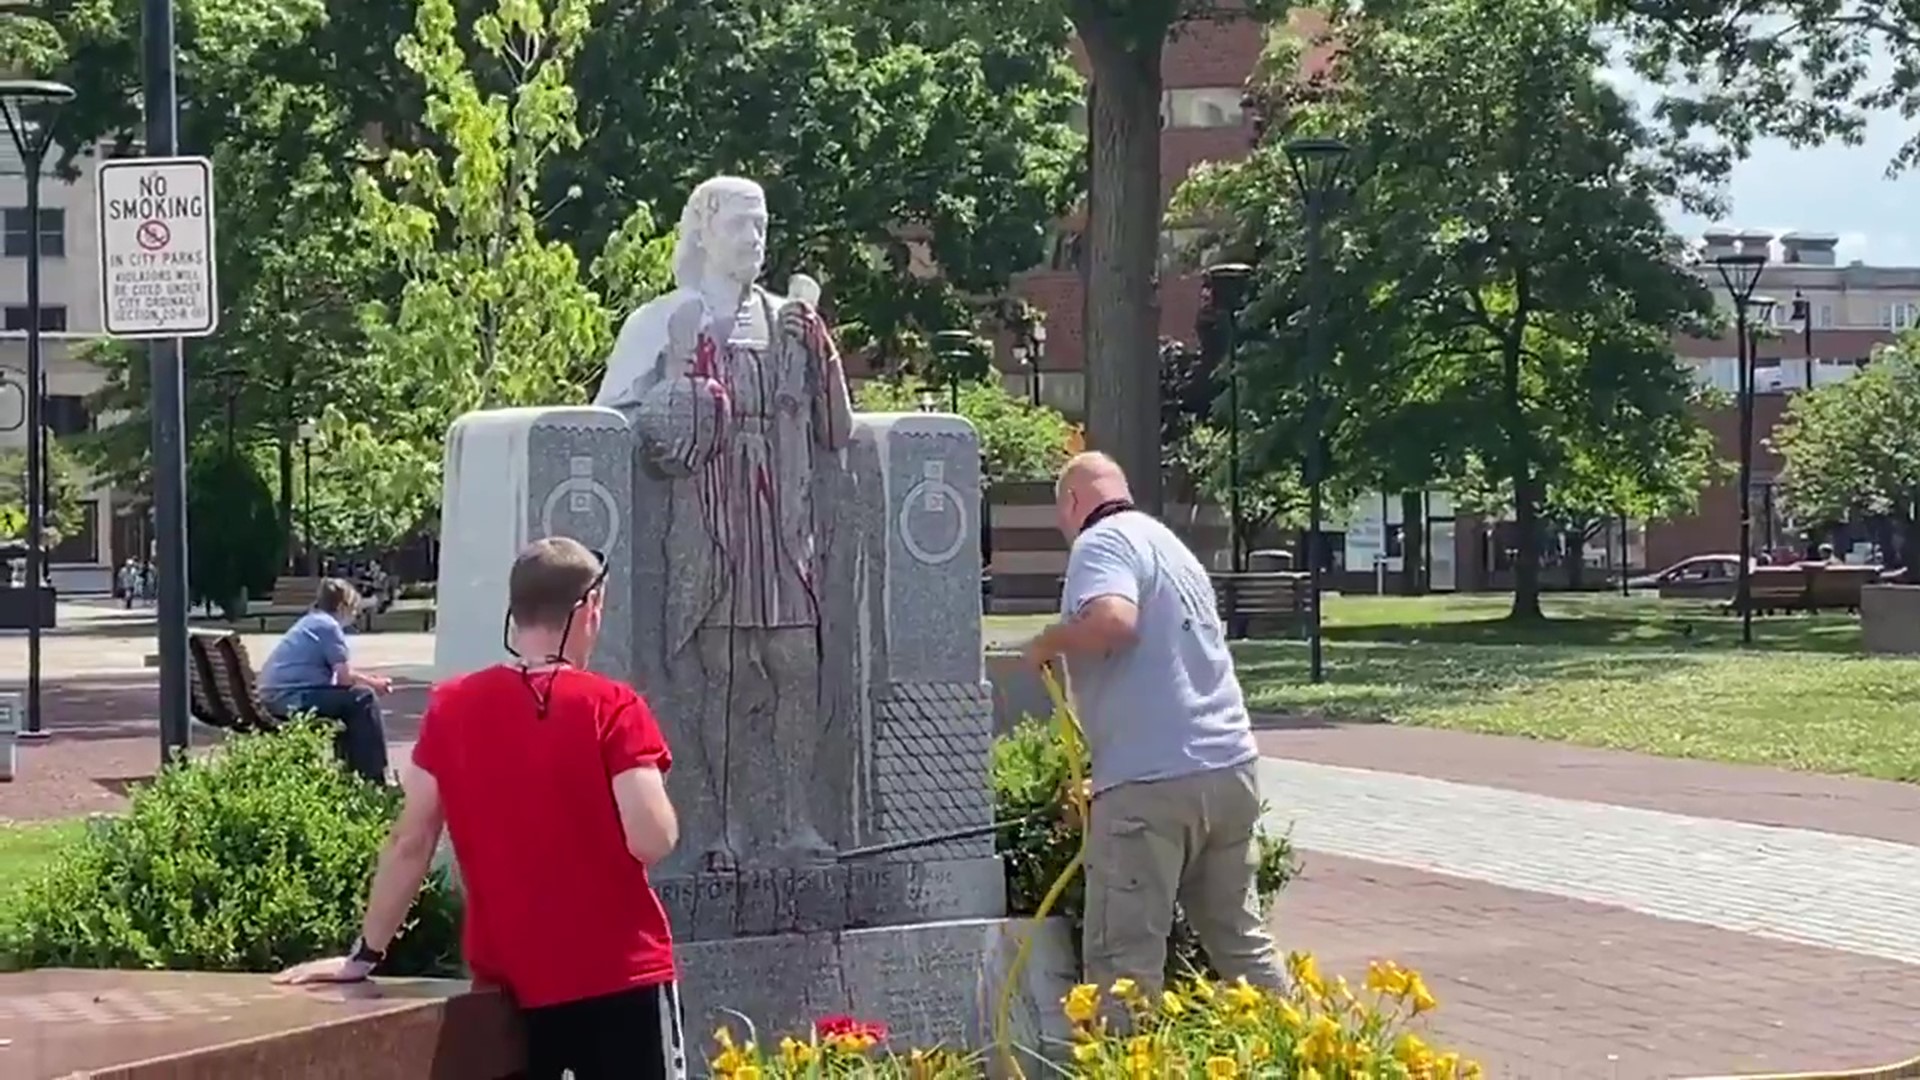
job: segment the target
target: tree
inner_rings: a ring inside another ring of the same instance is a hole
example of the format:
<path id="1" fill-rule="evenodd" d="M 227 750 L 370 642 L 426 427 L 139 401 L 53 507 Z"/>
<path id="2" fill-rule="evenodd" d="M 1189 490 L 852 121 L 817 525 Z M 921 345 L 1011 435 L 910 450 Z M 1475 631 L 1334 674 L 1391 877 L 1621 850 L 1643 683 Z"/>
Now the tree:
<path id="1" fill-rule="evenodd" d="M 1636 71 L 1663 92 L 1655 110 L 1677 141 L 1705 127 L 1725 142 L 1721 146 L 1683 146 L 1679 159 L 1706 175 L 1723 175 L 1729 157 L 1745 155 L 1756 137 L 1779 136 L 1801 146 L 1834 138 L 1857 142 L 1872 113 L 1895 111 L 1908 120 L 1920 114 L 1920 10 L 1902 0 L 1607 0 L 1601 12 L 1624 23 L 1626 53 Z M 1920 128 L 1901 144 L 1888 170 L 1899 171 L 1920 163 Z"/>
<path id="2" fill-rule="evenodd" d="M 440 476 L 439 447 L 453 419 L 470 410 L 584 400 L 612 341 L 611 314 L 571 245 L 542 236 L 536 195 L 543 173 L 555 156 L 574 150 L 581 142 L 568 70 L 587 33 L 596 0 L 559 0 L 550 7 L 530 0 L 502 0 L 472 25 L 480 56 L 472 60 L 457 37 L 457 12 L 452 0 L 419 0 L 415 28 L 400 41 L 399 55 L 427 86 L 424 129 L 446 149 L 392 150 L 376 174 L 362 171 L 354 181 L 367 240 L 401 277 L 398 300 L 369 302 L 362 313 L 379 387 L 356 411 L 330 405 L 327 426 L 339 436 L 330 453 L 371 469 L 381 460 L 408 464 L 386 491 L 394 506 L 436 506 Z M 668 237 L 654 235 L 651 212 L 640 205 L 615 232 L 594 267 L 610 275 L 664 272 Z M 613 286 L 629 299 L 645 299 L 669 284 L 659 275 L 650 281 L 618 280 Z"/>
<path id="3" fill-rule="evenodd" d="M 983 482 L 989 486 L 1006 481 L 1054 480 L 1067 457 L 1072 428 L 1055 409 L 1029 404 L 1025 398 L 1009 393 L 998 379 L 960 383 L 960 414 L 976 427 L 983 459 Z M 912 412 L 920 407 L 921 387 L 908 380 L 873 379 L 862 382 L 855 395 L 857 408 L 870 412 Z"/>
<path id="4" fill-rule="evenodd" d="M 213 441 L 203 446 L 189 464 L 187 479 L 188 577 L 191 603 L 217 605 L 229 618 L 245 613 L 245 595 L 264 595 L 271 587 L 282 560 L 282 539 L 274 498 L 251 460 L 243 452 L 228 453 L 223 442 Z"/>
<path id="5" fill-rule="evenodd" d="M 80 527 L 83 497 L 77 465 L 60 440 L 48 439 L 45 463 L 47 504 L 44 524 L 47 545 L 51 547 Z M 24 448 L 0 450 L 0 539 L 23 540 L 28 536 L 27 463 L 27 452 Z"/>
<path id="6" fill-rule="evenodd" d="M 1002 293 L 1011 275 L 1041 261 L 1048 227 L 1069 205 L 1079 173 L 1081 143 L 1066 124 L 1077 91 L 1066 61 L 1064 26 L 1002 25 L 983 32 L 937 5 L 909 3 L 878 5 L 842 0 L 672 0 L 658 5 L 613 4 L 583 46 L 574 81 L 590 140 L 554 170 L 545 188 L 552 202 L 571 184 L 583 194 L 556 207 L 550 228 L 592 248 L 635 205 L 676 209 L 695 184 L 718 171 L 754 177 L 766 187 L 772 221 L 768 275 L 777 288 L 796 270 L 811 273 L 826 285 L 844 348 L 868 354 L 878 370 L 924 352 L 934 332 L 974 321 L 971 299 Z"/>
<path id="7" fill-rule="evenodd" d="M 1787 465 L 1782 478 L 1786 501 L 1796 517 L 1811 521 L 1842 522 L 1859 513 L 1884 518 L 1900 532 L 1903 563 L 1911 568 L 1920 554 L 1920 337 L 1909 333 L 1895 346 L 1884 348 L 1855 377 L 1795 395 L 1772 441 Z"/>
<path id="8" fill-rule="evenodd" d="M 1466 496 L 1476 486 L 1504 493 L 1520 536 L 1513 617 L 1539 618 L 1540 540 L 1558 488 L 1664 484 L 1705 463 L 1688 379 L 1672 359 L 1671 336 L 1706 319 L 1713 308 L 1706 287 L 1680 264 L 1681 247 L 1662 222 L 1658 201 L 1683 187 L 1625 101 L 1602 78 L 1606 57 L 1599 25 L 1579 0 L 1410 0 L 1335 19 L 1328 32 L 1343 44 L 1323 75 L 1300 79 L 1303 42 L 1277 40 L 1264 64 L 1260 91 L 1274 123 L 1250 161 L 1209 171 L 1182 200 L 1219 213 L 1230 223 L 1222 240 L 1259 259 L 1262 288 L 1249 310 L 1245 366 L 1276 469 L 1302 459 L 1311 438 L 1301 247 L 1282 141 L 1302 133 L 1338 136 L 1355 148 L 1352 187 L 1330 244 L 1335 286 L 1325 314 L 1334 360 L 1322 377 L 1334 404 L 1325 418 L 1333 482 L 1406 491 L 1444 485 Z M 1660 490 L 1662 499 L 1683 499 L 1698 487 Z M 1639 465 L 1674 458 L 1688 469 Z"/>

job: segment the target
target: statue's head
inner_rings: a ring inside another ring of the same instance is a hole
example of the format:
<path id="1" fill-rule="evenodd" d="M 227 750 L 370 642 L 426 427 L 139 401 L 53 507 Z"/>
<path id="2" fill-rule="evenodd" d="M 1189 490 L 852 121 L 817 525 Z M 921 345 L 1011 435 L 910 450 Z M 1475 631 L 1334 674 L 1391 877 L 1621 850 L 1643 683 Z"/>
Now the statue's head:
<path id="1" fill-rule="evenodd" d="M 764 190 L 756 182 L 739 177 L 721 176 L 705 180 L 694 189 L 682 213 L 674 259 L 675 282 L 682 288 L 697 288 L 707 279 L 716 275 L 745 284 L 758 280 L 765 256 L 768 214 Z"/>

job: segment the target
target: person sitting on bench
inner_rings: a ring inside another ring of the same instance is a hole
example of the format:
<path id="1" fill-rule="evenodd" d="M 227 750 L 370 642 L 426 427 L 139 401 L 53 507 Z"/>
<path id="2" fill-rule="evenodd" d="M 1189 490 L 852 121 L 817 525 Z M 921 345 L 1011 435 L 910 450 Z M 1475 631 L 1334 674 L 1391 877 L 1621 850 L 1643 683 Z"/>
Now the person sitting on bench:
<path id="1" fill-rule="evenodd" d="M 313 608 L 293 625 L 268 655 L 258 679 L 262 698 L 269 708 L 281 716 L 307 711 L 343 724 L 336 738 L 336 752 L 352 771 L 374 783 L 386 782 L 388 760 L 385 729 L 377 697 L 391 691 L 390 679 L 355 670 L 351 664 L 345 630 L 354 620 L 361 600 L 353 584 L 336 577 L 322 580 Z"/>

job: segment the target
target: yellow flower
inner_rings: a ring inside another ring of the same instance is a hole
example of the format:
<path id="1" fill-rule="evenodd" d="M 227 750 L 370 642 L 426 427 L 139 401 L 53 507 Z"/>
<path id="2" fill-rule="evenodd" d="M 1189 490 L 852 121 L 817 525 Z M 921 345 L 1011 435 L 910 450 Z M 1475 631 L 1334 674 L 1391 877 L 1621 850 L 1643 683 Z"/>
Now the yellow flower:
<path id="1" fill-rule="evenodd" d="M 1279 1014 L 1283 1027 L 1290 1031 L 1297 1031 L 1305 1025 L 1306 1019 L 1304 1015 L 1293 1003 L 1282 1000 L 1279 1006 Z"/>
<path id="2" fill-rule="evenodd" d="M 1391 961 L 1376 961 L 1370 964 L 1365 984 L 1368 989 L 1381 994 L 1398 997 L 1404 994 L 1408 986 L 1408 973 Z"/>
<path id="3" fill-rule="evenodd" d="M 782 1060 L 789 1069 L 804 1067 L 817 1056 L 817 1048 L 811 1044 L 788 1037 L 782 1040 L 781 1045 Z"/>
<path id="4" fill-rule="evenodd" d="M 1203 1003 L 1214 1001 L 1215 991 L 1211 983 L 1203 979 L 1193 979 L 1189 988 L 1189 994 L 1194 1001 Z"/>
<path id="5" fill-rule="evenodd" d="M 1147 1036 L 1135 1035 L 1128 1040 L 1128 1055 L 1134 1057 L 1144 1057 L 1150 1055 L 1152 1051 L 1152 1039 Z"/>
<path id="6" fill-rule="evenodd" d="M 1186 1002 L 1178 995 L 1171 991 L 1164 991 L 1162 997 L 1162 1010 L 1168 1017 L 1178 1017 L 1184 1014 L 1187 1010 Z"/>
<path id="7" fill-rule="evenodd" d="M 1315 1068 L 1308 1066 L 1302 1071 L 1300 1080 L 1321 1080 L 1321 1073 Z"/>
<path id="8" fill-rule="evenodd" d="M 1458 1054 L 1454 1052 L 1446 1052 L 1434 1060 L 1433 1069 L 1436 1080 L 1455 1080 L 1458 1075 L 1460 1063 Z"/>
<path id="9" fill-rule="evenodd" d="M 1477 1062 L 1470 1061 L 1466 1063 L 1462 1072 L 1462 1077 L 1466 1080 L 1481 1080 L 1484 1074 L 1481 1065 Z"/>
<path id="10" fill-rule="evenodd" d="M 1432 1065 L 1433 1055 L 1428 1046 L 1415 1034 L 1409 1032 L 1401 1035 L 1394 1048 L 1394 1057 L 1414 1070 L 1430 1069 Z"/>
<path id="11" fill-rule="evenodd" d="M 1097 1060 L 1100 1055 L 1100 1044 L 1093 1042 L 1083 1042 L 1073 1047 L 1073 1055 L 1075 1060 L 1083 1064 L 1089 1064 Z"/>
<path id="12" fill-rule="evenodd" d="M 1310 954 L 1296 953 L 1289 956 L 1289 964 L 1294 980 L 1314 998 L 1325 997 L 1326 989 L 1318 969 L 1316 959 Z"/>
<path id="13" fill-rule="evenodd" d="M 732 1074 L 734 1080 L 761 1080 L 763 1074 L 761 1068 L 757 1065 L 749 1063 L 738 1068 Z"/>
<path id="14" fill-rule="evenodd" d="M 713 1067 L 717 1074 L 723 1076 L 735 1076 L 743 1069 L 751 1066 L 752 1061 L 749 1055 L 731 1044 L 727 1044 L 726 1048 L 714 1060 Z"/>
<path id="15" fill-rule="evenodd" d="M 1072 988 L 1063 999 L 1063 1008 L 1068 1019 L 1077 1024 L 1090 1024 L 1098 1013 L 1099 991 L 1096 986 L 1089 984 L 1081 984 Z"/>
<path id="16" fill-rule="evenodd" d="M 729 1029 L 723 1026 L 717 1029 L 714 1034 L 714 1041 L 723 1051 L 733 1049 L 735 1045 Z"/>
<path id="17" fill-rule="evenodd" d="M 1266 1039 L 1261 1037 L 1255 1037 L 1248 1045 L 1248 1057 L 1250 1062 L 1254 1064 L 1260 1064 L 1269 1060 L 1272 1056 L 1271 1047 Z"/>
<path id="18" fill-rule="evenodd" d="M 1263 1000 L 1263 995 L 1261 991 L 1249 985 L 1243 976 L 1228 989 L 1228 1001 L 1236 1008 L 1244 1010 L 1257 1009 Z"/>
<path id="19" fill-rule="evenodd" d="M 1114 996 L 1123 1000 L 1134 997 L 1138 992 L 1137 983 L 1132 979 L 1123 977 L 1115 981 L 1110 988 L 1110 993 Z"/>
<path id="20" fill-rule="evenodd" d="M 1206 1062 L 1206 1074 L 1209 1080 L 1231 1080 L 1239 1074 L 1238 1064 L 1232 1057 L 1217 1055 L 1208 1058 Z"/>
<path id="21" fill-rule="evenodd" d="M 1437 1005 L 1437 1001 L 1428 989 L 1418 972 L 1408 972 L 1407 995 L 1412 1004 L 1413 1012 L 1416 1016 L 1434 1009 Z"/>

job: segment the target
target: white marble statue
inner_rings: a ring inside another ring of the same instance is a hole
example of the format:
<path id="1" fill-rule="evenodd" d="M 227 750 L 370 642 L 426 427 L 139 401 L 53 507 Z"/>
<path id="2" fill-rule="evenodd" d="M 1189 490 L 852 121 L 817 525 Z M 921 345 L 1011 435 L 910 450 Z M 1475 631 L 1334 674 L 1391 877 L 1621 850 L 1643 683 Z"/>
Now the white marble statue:
<path id="1" fill-rule="evenodd" d="M 621 329 L 595 404 L 626 412 L 642 442 L 644 465 L 670 483 L 666 547 L 665 669 L 673 681 L 700 687 L 701 769 L 718 821 L 690 820 L 710 871 L 728 871 L 745 862 L 816 863 L 833 857 L 809 810 L 814 750 L 819 736 L 821 589 L 820 515 L 833 512 L 814 498 L 823 460 L 844 448 L 852 430 L 852 407 L 839 354 L 815 306 L 818 284 L 797 275 L 785 299 L 759 287 L 769 223 L 764 191 L 754 181 L 721 176 L 698 185 L 683 212 L 674 263 L 678 288 L 633 312 Z"/>

